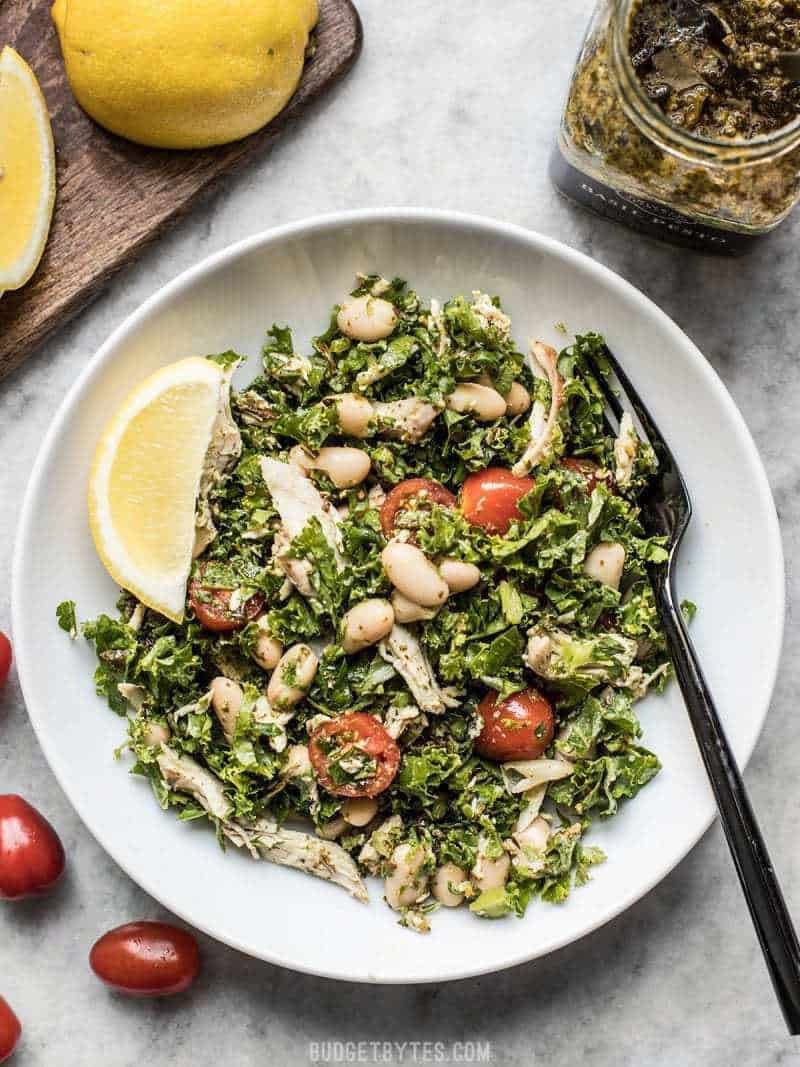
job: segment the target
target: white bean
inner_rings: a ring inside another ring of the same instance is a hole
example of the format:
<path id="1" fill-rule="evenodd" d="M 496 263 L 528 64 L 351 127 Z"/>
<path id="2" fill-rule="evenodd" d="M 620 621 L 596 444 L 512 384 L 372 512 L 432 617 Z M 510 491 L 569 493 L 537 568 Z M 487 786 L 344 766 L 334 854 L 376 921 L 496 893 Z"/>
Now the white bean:
<path id="1" fill-rule="evenodd" d="M 287 751 L 287 761 L 282 772 L 286 778 L 301 778 L 310 776 L 312 773 L 312 767 L 307 746 L 302 744 L 296 744 L 289 747 Z"/>
<path id="2" fill-rule="evenodd" d="M 509 391 L 505 396 L 507 408 L 507 414 L 511 416 L 515 416 L 525 412 L 531 407 L 531 398 L 529 392 L 521 382 L 513 382 Z"/>
<path id="3" fill-rule="evenodd" d="M 459 885 L 467 879 L 467 873 L 455 864 L 451 862 L 446 862 L 437 869 L 433 878 L 432 887 L 432 894 L 439 903 L 446 907 L 455 907 L 463 903 L 464 897 L 462 893 L 455 892 L 449 887 Z"/>
<path id="4" fill-rule="evenodd" d="M 230 743 L 235 735 L 236 724 L 243 700 L 243 692 L 240 686 L 234 681 L 223 676 L 218 676 L 213 679 L 210 686 L 211 694 L 211 704 L 223 730 L 226 740 Z"/>
<path id="5" fill-rule="evenodd" d="M 481 573 L 478 567 L 474 564 L 451 558 L 445 558 L 439 562 L 439 573 L 448 586 L 451 593 L 457 594 L 473 588 L 481 579 Z"/>
<path id="6" fill-rule="evenodd" d="M 493 421 L 506 414 L 507 406 L 506 401 L 498 391 L 491 387 L 472 382 L 458 384 L 454 390 L 447 398 L 447 407 L 459 413 L 470 413 L 479 421 Z"/>
<path id="7" fill-rule="evenodd" d="M 384 570 L 389 580 L 406 598 L 424 607 L 440 607 L 449 597 L 449 588 L 437 569 L 418 547 L 413 545 L 392 540 L 384 549 L 381 557 Z"/>
<path id="8" fill-rule="evenodd" d="M 371 466 L 371 460 L 368 453 L 360 449 L 343 446 L 322 447 L 316 456 L 299 444 L 290 450 L 289 461 L 306 475 L 315 470 L 323 471 L 338 489 L 349 489 L 361 483 L 369 473 Z"/>
<path id="9" fill-rule="evenodd" d="M 480 892 L 501 887 L 505 884 L 510 868 L 510 856 L 504 852 L 500 857 L 490 858 L 479 853 L 478 859 L 472 872 L 473 880 Z"/>
<path id="10" fill-rule="evenodd" d="M 351 298 L 342 305 L 336 319 L 341 331 L 352 339 L 369 343 L 384 339 L 392 333 L 398 321 L 398 316 L 394 307 L 389 301 L 368 295 Z"/>
<path id="11" fill-rule="evenodd" d="M 303 446 L 298 444 L 291 449 L 289 453 L 289 463 L 297 467 L 306 475 L 315 467 L 313 454 Z"/>
<path id="12" fill-rule="evenodd" d="M 304 644 L 297 644 L 290 647 L 283 655 L 271 675 L 267 690 L 267 698 L 273 707 L 281 709 L 292 707 L 302 699 L 314 681 L 318 666 L 318 658 L 310 647 Z"/>
<path id="13" fill-rule="evenodd" d="M 360 438 L 368 437 L 370 433 L 370 427 L 374 419 L 374 411 L 371 402 L 366 398 L 353 393 L 347 393 L 332 396 L 331 398 L 337 409 L 340 428 L 344 435 Z"/>
<path id="14" fill-rule="evenodd" d="M 142 731 L 142 741 L 148 748 L 156 750 L 160 749 L 162 744 L 166 744 L 169 740 L 171 735 L 171 731 L 166 725 L 155 722 L 147 722 Z"/>
<path id="15" fill-rule="evenodd" d="M 396 589 L 391 593 L 391 602 L 394 612 L 396 622 L 403 624 L 432 619 L 438 613 L 436 608 L 426 608 L 410 600 Z"/>
<path id="16" fill-rule="evenodd" d="M 336 816 L 320 827 L 316 830 L 317 836 L 325 840 L 334 841 L 347 830 L 348 825 L 342 816 Z"/>
<path id="17" fill-rule="evenodd" d="M 274 670 L 284 651 L 284 645 L 270 634 L 268 617 L 264 615 L 257 620 L 257 625 L 260 632 L 255 642 L 253 650 L 252 657 L 263 670 L 268 672 Z"/>
<path id="18" fill-rule="evenodd" d="M 367 476 L 371 467 L 371 460 L 369 455 L 363 450 L 351 447 L 323 447 L 319 452 L 316 459 L 316 468 L 326 473 L 336 487 L 340 489 L 348 489 L 360 484 Z"/>
<path id="19" fill-rule="evenodd" d="M 622 545 L 615 542 L 600 542 L 590 551 L 585 560 L 583 570 L 586 575 L 614 589 L 618 589 L 621 581 L 626 555 Z"/>
<path id="20" fill-rule="evenodd" d="M 385 879 L 384 886 L 385 897 L 389 906 L 396 910 L 406 906 L 411 906 L 423 895 L 427 887 L 428 877 L 420 871 L 426 859 L 425 849 L 418 845 L 402 844 L 395 849 L 391 857 L 392 873 Z"/>
<path id="21" fill-rule="evenodd" d="M 371 598 L 356 605 L 345 614 L 342 624 L 342 646 L 346 654 L 356 653 L 382 640 L 392 629 L 395 619 L 394 611 L 391 604 L 387 599 Z"/>
<path id="22" fill-rule="evenodd" d="M 378 812 L 378 802 L 370 797 L 347 798 L 343 803 L 342 814 L 344 819 L 351 826 L 360 828 L 369 824 Z"/>
<path id="23" fill-rule="evenodd" d="M 523 830 L 514 834 L 514 840 L 522 847 L 526 847 L 541 851 L 545 850 L 550 834 L 550 824 L 543 817 L 537 817 L 530 825 Z"/>

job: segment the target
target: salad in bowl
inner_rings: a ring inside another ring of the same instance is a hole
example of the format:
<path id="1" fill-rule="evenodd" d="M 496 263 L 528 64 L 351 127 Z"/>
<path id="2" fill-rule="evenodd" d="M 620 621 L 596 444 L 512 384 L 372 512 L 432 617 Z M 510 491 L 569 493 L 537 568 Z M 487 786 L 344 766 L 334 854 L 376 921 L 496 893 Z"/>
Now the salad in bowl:
<path id="1" fill-rule="evenodd" d="M 221 842 L 333 882 L 361 900 L 368 900 L 368 875 L 383 878 L 385 900 L 406 927 L 425 933 L 436 908 L 464 906 L 480 919 L 523 914 L 533 897 L 560 903 L 606 857 L 586 840 L 593 819 L 611 817 L 659 771 L 658 757 L 643 746 L 635 703 L 666 684 L 671 670 L 646 571 L 667 557 L 661 539 L 646 536 L 636 503 L 656 468 L 655 455 L 638 438 L 629 415 L 610 433 L 593 367 L 603 367 L 604 342 L 596 333 L 576 337 L 559 352 L 536 340 L 523 355 L 499 299 L 479 291 L 425 304 L 404 280 L 362 275 L 304 355 L 287 327 L 273 325 L 263 346 L 263 371 L 241 391 L 230 384 L 242 357 L 231 351 L 200 361 L 221 386 L 194 498 L 188 569 L 163 603 L 129 582 L 117 610 L 81 625 L 97 652 L 96 689 L 128 724 L 125 745 L 163 808 L 212 823 Z M 77 634 L 75 604 L 67 600 L 57 610 L 62 627 Z M 140 500 L 144 489 L 131 483 L 130 500 Z"/>

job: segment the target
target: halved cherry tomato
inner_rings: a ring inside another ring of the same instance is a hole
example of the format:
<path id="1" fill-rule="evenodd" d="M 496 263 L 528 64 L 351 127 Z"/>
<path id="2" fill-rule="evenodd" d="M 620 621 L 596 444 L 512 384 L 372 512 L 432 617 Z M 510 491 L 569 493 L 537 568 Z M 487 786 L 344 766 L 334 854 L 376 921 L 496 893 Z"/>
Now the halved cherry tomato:
<path id="1" fill-rule="evenodd" d="M 413 507 L 423 508 L 432 502 L 448 508 L 455 508 L 457 503 L 455 496 L 438 482 L 431 479 L 419 477 L 405 480 L 393 488 L 388 494 L 381 508 L 380 522 L 384 535 L 387 539 L 393 535 L 397 518 L 399 512 Z"/>
<path id="2" fill-rule="evenodd" d="M 109 931 L 95 943 L 91 950 L 89 959 L 92 970 L 104 983 L 119 992 L 132 996 L 147 997 L 166 996 L 181 992 L 191 985 L 199 972 L 200 964 L 199 948 L 194 937 L 186 931 L 162 922 L 141 921 L 129 923 Z"/>
<path id="3" fill-rule="evenodd" d="M 509 469 L 496 467 L 470 474 L 464 481 L 461 494 L 461 511 L 469 522 L 495 534 L 505 534 L 513 521 L 522 518 L 518 505 L 519 500 L 534 488 L 536 482 L 531 478 L 515 476 Z"/>
<path id="4" fill-rule="evenodd" d="M 0 898 L 14 900 L 41 894 L 49 890 L 60 877 L 65 867 L 64 849 L 52 826 L 39 812 L 18 795 L 0 795 Z"/>
<path id="5" fill-rule="evenodd" d="M 612 475 L 608 472 L 601 473 L 602 468 L 595 462 L 589 459 L 574 457 L 565 457 L 560 460 L 559 465 L 570 470 L 583 477 L 586 485 L 586 491 L 589 496 L 600 483 L 610 490 L 613 486 Z"/>
<path id="6" fill-rule="evenodd" d="M 554 715 L 550 702 L 534 687 L 511 695 L 500 702 L 496 691 L 490 691 L 479 704 L 478 711 L 483 720 L 483 727 L 475 742 L 475 750 L 483 757 L 500 762 L 524 759 L 535 759 L 540 757 L 552 740 L 554 733 Z"/>
<path id="7" fill-rule="evenodd" d="M 400 761 L 400 751 L 395 741 L 374 716 L 363 712 L 352 712 L 323 724 L 316 729 L 309 742 L 309 757 L 320 784 L 329 792 L 335 795 L 350 797 L 375 797 L 389 787 L 396 776 Z M 368 781 L 336 783 L 330 772 L 330 753 L 334 746 L 346 752 L 352 749 L 360 751 L 376 760 L 377 772 Z"/>
<path id="8" fill-rule="evenodd" d="M 22 1032 L 22 1028 L 19 1020 L 4 998 L 0 995 L 0 1063 L 6 1062 L 14 1052 Z"/>
<path id="9" fill-rule="evenodd" d="M 189 600 L 198 622 L 207 629 L 216 632 L 229 632 L 241 629 L 260 615 L 264 606 L 264 595 L 258 592 L 245 601 L 233 612 L 230 607 L 233 590 L 216 587 L 204 581 L 207 565 L 201 563 L 198 576 L 189 583 Z"/>
<path id="10" fill-rule="evenodd" d="M 12 660 L 12 648 L 9 640 L 5 634 L 0 631 L 0 687 L 3 686 L 7 679 L 10 671 Z"/>

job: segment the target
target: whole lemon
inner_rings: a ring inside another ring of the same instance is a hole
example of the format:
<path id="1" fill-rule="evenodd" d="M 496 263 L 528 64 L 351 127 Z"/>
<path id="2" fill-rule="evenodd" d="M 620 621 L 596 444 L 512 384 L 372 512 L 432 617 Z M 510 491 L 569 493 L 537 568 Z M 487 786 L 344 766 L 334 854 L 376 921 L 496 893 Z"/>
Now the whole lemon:
<path id="1" fill-rule="evenodd" d="M 80 105 L 102 126 L 137 143 L 164 148 L 200 148 L 237 140 L 262 127 L 284 107 L 298 85 L 310 32 L 318 19 L 317 0 L 55 0 L 52 10 L 70 83 Z"/>

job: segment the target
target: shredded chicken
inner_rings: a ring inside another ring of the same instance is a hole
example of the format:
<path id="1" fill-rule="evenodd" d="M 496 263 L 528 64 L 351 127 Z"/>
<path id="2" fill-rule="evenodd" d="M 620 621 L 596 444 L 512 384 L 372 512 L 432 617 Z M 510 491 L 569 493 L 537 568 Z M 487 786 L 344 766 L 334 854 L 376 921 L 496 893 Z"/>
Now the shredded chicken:
<path id="1" fill-rule="evenodd" d="M 157 762 L 167 785 L 173 789 L 190 794 L 215 819 L 224 820 L 231 814 L 232 806 L 224 792 L 221 781 L 190 757 L 180 756 L 164 744 L 157 758 Z"/>
<path id="2" fill-rule="evenodd" d="M 533 672 L 543 678 L 554 681 L 567 678 L 597 684 L 616 678 L 622 678 L 631 668 L 637 652 L 637 641 L 622 634 L 611 631 L 581 639 L 557 629 L 547 632 L 542 629 L 534 627 L 528 631 L 529 638 L 524 661 Z"/>
<path id="3" fill-rule="evenodd" d="M 130 705 L 136 712 L 141 711 L 148 693 L 145 688 L 139 685 L 130 683 L 119 683 L 116 688 L 120 694 Z"/>
<path id="4" fill-rule="evenodd" d="M 422 908 L 411 907 L 403 909 L 403 915 L 399 924 L 418 933 L 425 934 L 429 933 L 431 929 L 430 922 L 428 915 Z"/>
<path id="5" fill-rule="evenodd" d="M 309 560 L 292 558 L 289 554 L 290 539 L 284 528 L 280 529 L 273 540 L 272 553 L 276 563 L 294 587 L 306 598 L 314 598 L 315 592 L 310 578 L 312 570 Z"/>
<path id="6" fill-rule="evenodd" d="M 197 558 L 215 539 L 217 532 L 212 516 L 209 498 L 212 491 L 222 480 L 227 472 L 241 454 L 242 445 L 240 432 L 232 416 L 230 402 L 230 390 L 231 380 L 236 363 L 225 370 L 218 400 L 218 406 L 210 443 L 204 461 L 199 487 L 195 521 L 195 537 L 193 549 L 193 558 Z"/>
<path id="7" fill-rule="evenodd" d="M 293 353 L 289 354 L 270 349 L 268 353 L 268 358 L 283 373 L 278 375 L 284 387 L 296 394 L 300 394 L 301 390 L 291 379 L 292 376 L 300 379 L 303 383 L 307 382 L 313 370 L 313 365 L 309 358 L 301 354 Z"/>
<path id="8" fill-rule="evenodd" d="M 420 709 L 431 714 L 442 714 L 446 707 L 457 707 L 461 702 L 440 687 L 433 673 L 432 667 L 423 652 L 419 643 L 409 630 L 400 625 L 395 624 L 388 636 L 378 645 L 380 655 L 401 675 Z"/>
<path id="9" fill-rule="evenodd" d="M 511 794 L 525 793 L 546 783 L 568 777 L 572 774 L 574 768 L 572 763 L 557 754 L 555 759 L 540 757 L 535 759 L 511 761 L 501 764 L 501 771 L 507 791 Z"/>
<path id="10" fill-rule="evenodd" d="M 278 828 L 277 823 L 265 817 L 252 824 L 240 823 L 229 818 L 232 808 L 225 794 L 221 781 L 188 756 L 179 756 L 166 745 L 162 745 L 162 751 L 157 759 L 165 781 L 170 788 L 191 794 L 207 812 L 219 821 L 223 833 L 236 845 L 247 847 L 251 854 L 274 863 L 301 870 L 341 886 L 358 899 L 367 903 L 368 892 L 352 858 L 337 844 L 323 841 L 310 834 Z"/>
<path id="11" fill-rule="evenodd" d="M 534 403 L 530 417 L 530 441 L 523 455 L 511 470 L 516 477 L 522 477 L 550 454 L 558 422 L 559 413 L 564 401 L 564 382 L 557 368 L 557 353 L 555 349 L 538 341 L 531 341 L 532 368 L 538 377 L 546 377 L 551 386 L 551 400 L 549 413 L 539 400 Z"/>
<path id="12" fill-rule="evenodd" d="M 655 670 L 649 674 L 645 673 L 639 665 L 633 665 L 619 684 L 630 690 L 635 700 L 640 700 L 644 698 L 652 685 L 669 673 L 670 663 L 663 663 Z"/>
<path id="13" fill-rule="evenodd" d="M 418 707 L 413 705 L 401 708 L 391 705 L 387 711 L 384 723 L 385 728 L 391 737 L 397 740 L 411 723 L 416 723 L 423 728 L 427 726 L 428 720 Z"/>
<path id="14" fill-rule="evenodd" d="M 547 677 L 549 673 L 549 668 L 553 645 L 552 639 L 547 634 L 534 632 L 530 634 L 525 657 L 525 661 L 531 670 L 541 677 Z"/>
<path id="15" fill-rule="evenodd" d="M 259 425 L 271 421 L 275 418 L 275 412 L 271 405 L 257 393 L 250 390 L 237 394 L 236 405 L 243 422 L 249 425 Z"/>
<path id="16" fill-rule="evenodd" d="M 356 436 L 363 437 L 381 435 L 413 444 L 418 443 L 430 428 L 436 418 L 443 409 L 444 405 L 435 406 L 419 397 L 408 397 L 388 402 L 374 401 L 359 394 L 349 394 L 364 412 L 370 415 L 364 418 L 364 425 L 352 431 Z M 326 398 L 329 402 L 338 403 L 342 398 L 334 395 Z"/>
<path id="17" fill-rule="evenodd" d="M 376 360 L 356 376 L 356 385 L 359 391 L 364 390 L 391 374 L 395 368 L 389 363 Z"/>
<path id="18" fill-rule="evenodd" d="M 393 851 L 394 843 L 399 835 L 403 825 L 402 818 L 399 814 L 393 814 L 384 820 L 378 828 L 371 835 L 360 851 L 357 861 L 371 874 L 379 876 L 383 862 Z"/>
<path id="19" fill-rule="evenodd" d="M 623 486 L 630 482 L 633 472 L 633 467 L 638 449 L 639 442 L 630 413 L 624 412 L 620 421 L 619 432 L 614 444 L 614 457 L 616 466 L 615 475 L 615 480 L 618 485 Z"/>
<path id="20" fill-rule="evenodd" d="M 511 326 L 511 319 L 507 314 L 493 304 L 489 295 L 478 291 L 472 291 L 473 301 L 471 309 L 477 316 L 483 328 L 494 328 L 505 337 L 509 337 Z"/>
<path id="21" fill-rule="evenodd" d="M 267 457 L 261 457 L 261 470 L 274 504 L 279 513 L 285 533 L 291 541 L 299 535 L 312 517 L 318 520 L 326 539 L 333 550 L 338 563 L 342 564 L 342 540 L 335 509 L 325 500 L 312 482 L 295 466 Z"/>
<path id="22" fill-rule="evenodd" d="M 231 823 L 223 825 L 223 832 L 235 845 L 247 847 L 253 856 L 280 865 L 294 868 L 340 886 L 361 902 L 369 902 L 368 890 L 358 871 L 355 863 L 348 853 L 333 841 L 325 841 L 311 834 L 281 828 L 271 819 L 263 818 L 252 824 Z"/>
<path id="23" fill-rule="evenodd" d="M 370 290 L 370 294 L 374 297 L 381 297 L 391 287 L 391 283 L 388 279 L 381 277 L 373 284 Z M 366 280 L 366 275 L 358 273 L 357 277 L 362 281 Z"/>
<path id="24" fill-rule="evenodd" d="M 547 792 L 549 782 L 544 782 L 525 791 L 525 806 L 518 816 L 514 829 L 514 834 L 522 832 L 538 817 Z"/>
<path id="25" fill-rule="evenodd" d="M 287 736 L 285 727 L 292 719 L 296 709 L 292 707 L 284 711 L 279 711 L 273 708 L 265 695 L 261 695 L 255 702 L 251 713 L 254 721 L 261 725 L 276 727 L 269 737 L 269 745 L 276 752 L 282 752 L 287 746 Z"/>
<path id="26" fill-rule="evenodd" d="M 418 443 L 427 432 L 440 412 L 439 408 L 417 397 L 410 397 L 394 401 L 373 403 L 373 408 L 380 429 L 389 437 L 398 439 L 407 443 Z"/>

